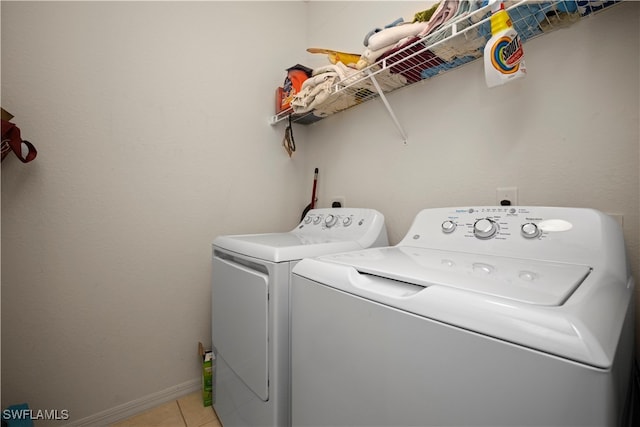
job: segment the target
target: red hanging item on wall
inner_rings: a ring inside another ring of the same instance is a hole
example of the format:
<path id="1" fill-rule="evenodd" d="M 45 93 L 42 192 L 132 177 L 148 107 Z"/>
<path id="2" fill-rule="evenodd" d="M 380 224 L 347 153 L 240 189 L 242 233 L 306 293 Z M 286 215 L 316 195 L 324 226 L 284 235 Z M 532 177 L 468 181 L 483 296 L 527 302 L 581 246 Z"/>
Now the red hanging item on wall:
<path id="1" fill-rule="evenodd" d="M 35 159 L 37 155 L 37 149 L 28 141 L 22 140 L 19 127 L 9 121 L 13 116 L 2 109 L 1 131 L 2 135 L 1 152 L 1 160 L 3 161 L 8 154 L 12 151 L 23 163 L 27 163 Z"/>

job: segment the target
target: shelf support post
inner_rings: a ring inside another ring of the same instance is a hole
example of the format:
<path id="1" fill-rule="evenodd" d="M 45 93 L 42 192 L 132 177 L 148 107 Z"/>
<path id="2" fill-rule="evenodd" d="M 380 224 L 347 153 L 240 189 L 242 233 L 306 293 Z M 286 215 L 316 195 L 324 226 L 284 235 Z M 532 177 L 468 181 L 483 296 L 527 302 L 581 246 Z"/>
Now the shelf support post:
<path id="1" fill-rule="evenodd" d="M 376 79 L 371 70 L 367 68 L 366 70 L 371 80 L 387 110 L 393 121 L 403 140 L 403 144 L 407 145 L 407 136 L 399 122 L 387 99 L 384 93 Z"/>

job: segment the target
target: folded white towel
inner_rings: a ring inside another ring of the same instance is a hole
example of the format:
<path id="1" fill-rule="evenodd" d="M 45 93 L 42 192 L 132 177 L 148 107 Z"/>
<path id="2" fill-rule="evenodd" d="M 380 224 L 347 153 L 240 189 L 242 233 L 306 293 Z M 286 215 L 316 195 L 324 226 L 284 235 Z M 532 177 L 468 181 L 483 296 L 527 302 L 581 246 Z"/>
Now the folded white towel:
<path id="1" fill-rule="evenodd" d="M 375 51 L 393 45 L 403 38 L 417 35 L 427 27 L 428 22 L 418 22 L 414 23 L 407 23 L 398 25 L 388 28 L 386 28 L 370 37 L 368 43 L 368 49 Z"/>
<path id="2" fill-rule="evenodd" d="M 362 54 L 359 61 L 356 64 L 356 69 L 361 70 L 375 63 L 377 59 L 394 46 L 396 44 L 391 44 L 393 45 L 387 46 L 377 50 L 373 50 L 367 47 Z"/>
<path id="3" fill-rule="evenodd" d="M 350 107 L 359 102 L 359 94 L 363 89 L 373 93 L 378 92 L 368 75 L 361 71 L 356 71 L 340 62 L 314 69 L 313 75 L 304 82 L 299 93 L 295 94 L 290 104 L 295 114 L 300 114 L 313 111 L 316 116 L 325 116 Z M 389 69 L 379 72 L 379 68 L 375 67 L 372 72 L 376 73 L 375 77 L 382 91 L 386 92 L 407 84 L 406 78 L 399 74 L 392 74 Z M 334 86 L 340 84 L 340 89 Z"/>

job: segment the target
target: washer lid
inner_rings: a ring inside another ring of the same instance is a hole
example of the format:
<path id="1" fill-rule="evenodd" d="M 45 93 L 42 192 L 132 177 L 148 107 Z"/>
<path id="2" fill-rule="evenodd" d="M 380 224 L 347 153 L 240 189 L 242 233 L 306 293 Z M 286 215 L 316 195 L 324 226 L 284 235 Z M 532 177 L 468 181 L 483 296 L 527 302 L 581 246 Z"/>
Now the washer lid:
<path id="1" fill-rule="evenodd" d="M 322 257 L 332 262 L 350 265 L 359 272 L 422 286 L 444 286 L 530 304 L 545 306 L 561 306 L 590 273 L 590 266 L 570 264 L 448 251 L 403 246 L 348 253 Z"/>
<path id="2" fill-rule="evenodd" d="M 314 235 L 308 235 L 290 232 L 274 233 L 220 236 L 215 238 L 213 245 L 217 247 L 255 258 L 273 262 L 284 262 L 328 254 L 363 249 L 356 241 L 335 239 Z"/>
<path id="3" fill-rule="evenodd" d="M 419 316 L 470 331 L 596 367 L 608 369 L 612 365 L 625 319 L 632 319 L 629 315 L 633 292 L 633 280 L 625 284 L 605 269 L 591 269 L 587 266 L 493 256 L 406 247 L 371 248 L 370 249 L 301 260 L 293 269 L 293 290 L 302 279 Z"/>

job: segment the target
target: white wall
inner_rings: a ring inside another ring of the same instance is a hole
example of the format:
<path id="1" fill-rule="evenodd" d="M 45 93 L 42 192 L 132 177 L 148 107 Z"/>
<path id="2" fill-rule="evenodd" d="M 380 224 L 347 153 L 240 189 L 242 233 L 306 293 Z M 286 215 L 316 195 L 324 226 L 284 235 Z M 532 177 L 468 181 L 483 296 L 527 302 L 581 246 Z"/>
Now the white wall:
<path id="1" fill-rule="evenodd" d="M 73 421 L 160 391 L 199 380 L 197 341 L 210 345 L 210 244 L 216 235 L 293 229 L 310 194 L 311 179 L 306 177 L 300 160 L 289 158 L 281 147 L 283 129 L 267 124 L 273 112 L 275 86 L 283 82 L 286 67 L 295 64 L 305 48 L 304 31 L 305 4 L 301 2 L 2 2 L 2 106 L 12 113 L 24 136 L 38 148 L 38 159 L 25 166 L 12 155 L 2 163 L 2 406 L 26 401 L 36 409 L 69 409 Z M 306 129 L 296 129 L 296 138 L 302 143 Z"/>
<path id="2" fill-rule="evenodd" d="M 284 68 L 299 62 L 317 66 L 323 58 L 303 52 L 309 46 L 357 50 L 366 31 L 426 8 L 424 2 L 188 2 L 16 3 L 2 1 L 2 106 L 16 116 L 16 123 L 39 150 L 38 159 L 27 166 L 10 157 L 2 165 L 2 406 L 27 400 L 33 408 L 68 408 L 76 420 L 193 380 L 197 376 L 196 341 L 210 342 L 210 241 L 218 234 L 287 230 L 296 223 L 310 193 L 312 168 L 320 167 L 320 204 L 327 206 L 331 195 L 346 196 L 347 205 L 375 207 L 385 214 L 392 244 L 399 241 L 420 209 L 434 206 L 494 204 L 496 186 L 518 185 L 521 204 L 588 206 L 624 215 L 625 235 L 636 272 L 638 268 L 639 158 L 639 3 L 627 3 L 525 45 L 529 77 L 491 91 L 484 86 L 481 61 L 394 93 L 389 98 L 410 139 L 405 147 L 380 101 L 373 101 L 309 126 L 294 126 L 298 150 L 291 161 L 280 146 L 284 127 L 266 125 L 273 110 L 273 92 L 284 76 Z"/>
<path id="3" fill-rule="evenodd" d="M 640 271 L 639 197 L 640 39 L 640 2 L 626 2 L 573 25 L 532 40 L 524 45 L 528 76 L 498 88 L 488 89 L 485 84 L 482 60 L 470 63 L 448 73 L 394 92 L 387 97 L 408 136 L 408 144 L 404 145 L 381 101 L 376 100 L 335 115 L 309 126 L 309 144 L 305 144 L 307 167 L 319 167 L 321 174 L 319 189 L 320 206 L 328 206 L 332 196 L 345 196 L 347 206 L 369 206 L 384 212 L 391 242 L 395 244 L 403 237 L 416 213 L 423 208 L 449 206 L 492 205 L 496 203 L 496 187 L 518 186 L 520 205 L 572 206 L 597 208 L 605 212 L 623 215 L 625 239 L 636 279 Z M 362 35 L 375 26 L 383 25 L 400 16 L 411 16 L 406 9 L 421 10 L 421 5 L 403 2 L 398 15 L 388 3 L 351 2 L 333 4 L 332 20 L 323 22 L 323 26 L 310 25 L 309 39 L 320 45 L 325 33 L 332 44 L 338 38 L 331 31 L 335 28 L 342 30 L 344 39 L 361 43 Z M 362 9 L 377 11 L 375 24 L 352 20 Z M 342 49 L 356 49 L 351 43 Z"/>

